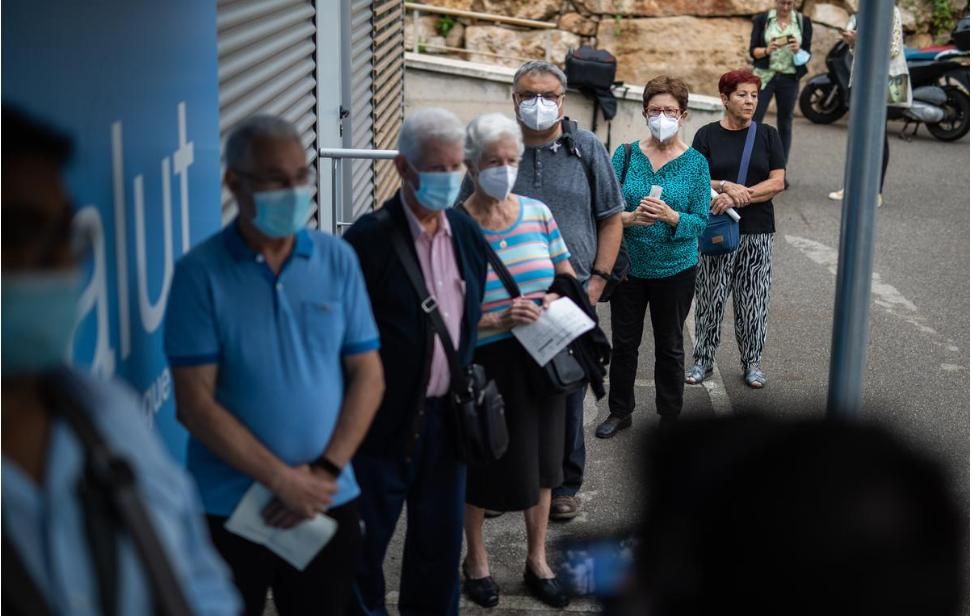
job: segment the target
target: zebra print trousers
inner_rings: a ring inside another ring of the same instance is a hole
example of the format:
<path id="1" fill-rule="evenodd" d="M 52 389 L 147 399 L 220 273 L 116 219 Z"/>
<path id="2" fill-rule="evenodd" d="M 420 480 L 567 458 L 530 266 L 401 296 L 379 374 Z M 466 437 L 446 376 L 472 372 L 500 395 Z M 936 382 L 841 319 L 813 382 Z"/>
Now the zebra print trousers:
<path id="1" fill-rule="evenodd" d="M 759 366 L 766 338 L 769 294 L 771 283 L 772 233 L 740 235 L 740 247 L 735 252 L 725 255 L 711 256 L 701 255 L 697 272 L 695 298 L 696 341 L 693 354 L 695 363 L 704 366 L 712 366 L 719 343 L 726 299 L 731 291 L 733 298 L 735 334 L 743 370 Z"/>

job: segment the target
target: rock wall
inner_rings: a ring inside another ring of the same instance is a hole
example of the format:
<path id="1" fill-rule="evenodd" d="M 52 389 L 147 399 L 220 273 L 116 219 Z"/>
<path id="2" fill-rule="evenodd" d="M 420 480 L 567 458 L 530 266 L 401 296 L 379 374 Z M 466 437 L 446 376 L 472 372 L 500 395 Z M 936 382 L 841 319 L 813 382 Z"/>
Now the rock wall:
<path id="1" fill-rule="evenodd" d="M 655 75 L 665 73 L 684 79 L 693 92 L 716 95 L 718 77 L 727 70 L 749 65 L 748 48 L 752 15 L 772 7 L 773 0 L 424 0 L 425 4 L 556 23 L 557 29 L 529 29 L 426 14 L 415 20 L 410 10 L 405 24 L 407 50 L 438 54 L 484 63 L 515 67 L 528 59 L 546 59 L 561 64 L 569 49 L 588 44 L 611 51 L 619 59 L 618 80 L 641 85 Z M 825 54 L 837 40 L 850 15 L 857 10 L 859 0 L 798 0 L 802 12 L 814 21 L 813 56 L 809 68 L 811 74 L 823 71 Z M 936 0 L 899 0 L 909 46 L 919 47 L 944 42 L 959 13 L 965 8 L 968 0 L 947 0 L 953 18 L 935 14 Z"/>

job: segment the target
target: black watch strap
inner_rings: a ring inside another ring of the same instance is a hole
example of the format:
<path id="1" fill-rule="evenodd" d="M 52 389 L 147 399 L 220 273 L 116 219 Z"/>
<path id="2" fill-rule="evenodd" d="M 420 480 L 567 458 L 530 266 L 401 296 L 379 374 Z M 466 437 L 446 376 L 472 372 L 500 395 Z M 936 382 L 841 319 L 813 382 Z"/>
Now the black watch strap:
<path id="1" fill-rule="evenodd" d="M 310 464 L 312 466 L 321 469 L 331 475 L 336 479 L 341 475 L 342 469 L 326 457 L 323 455 Z"/>
<path id="2" fill-rule="evenodd" d="M 600 277 L 606 281 L 611 281 L 611 274 L 597 269 L 592 269 L 591 274 Z"/>

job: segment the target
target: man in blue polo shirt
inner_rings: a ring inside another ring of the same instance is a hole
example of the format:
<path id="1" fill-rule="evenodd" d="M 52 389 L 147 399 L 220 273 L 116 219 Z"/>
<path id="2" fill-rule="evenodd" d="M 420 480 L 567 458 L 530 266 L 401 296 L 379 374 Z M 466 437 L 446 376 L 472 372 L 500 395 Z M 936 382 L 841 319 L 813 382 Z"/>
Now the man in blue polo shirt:
<path id="1" fill-rule="evenodd" d="M 343 614 L 349 598 L 361 540 L 357 499 L 359 492 L 349 461 L 368 429 L 384 391 L 378 336 L 356 255 L 344 241 L 306 228 L 314 179 L 295 126 L 274 116 L 257 116 L 243 122 L 227 139 L 225 183 L 235 197 L 239 212 L 237 219 L 188 253 L 176 266 L 166 317 L 165 345 L 174 378 L 178 417 L 191 433 L 186 464 L 199 486 L 214 544 L 228 563 L 249 614 L 261 614 L 270 588 L 279 614 Z M 254 481 L 265 485 L 276 497 L 263 512 L 270 525 L 289 528 L 325 509 L 338 523 L 337 534 L 301 572 L 265 548 L 227 531 L 223 525 Z"/>

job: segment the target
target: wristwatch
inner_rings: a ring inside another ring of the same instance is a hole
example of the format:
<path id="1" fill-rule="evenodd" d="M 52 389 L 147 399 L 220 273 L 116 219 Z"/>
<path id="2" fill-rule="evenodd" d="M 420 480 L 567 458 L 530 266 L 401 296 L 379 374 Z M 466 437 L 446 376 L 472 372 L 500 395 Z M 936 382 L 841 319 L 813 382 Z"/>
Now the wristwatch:
<path id="1" fill-rule="evenodd" d="M 337 465 L 328 459 L 326 456 L 322 455 L 311 463 L 311 466 L 323 470 L 336 479 L 341 475 L 342 469 Z"/>
<path id="2" fill-rule="evenodd" d="M 605 280 L 606 282 L 611 280 L 611 274 L 597 269 L 592 269 L 591 273 Z"/>

